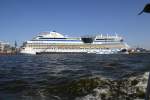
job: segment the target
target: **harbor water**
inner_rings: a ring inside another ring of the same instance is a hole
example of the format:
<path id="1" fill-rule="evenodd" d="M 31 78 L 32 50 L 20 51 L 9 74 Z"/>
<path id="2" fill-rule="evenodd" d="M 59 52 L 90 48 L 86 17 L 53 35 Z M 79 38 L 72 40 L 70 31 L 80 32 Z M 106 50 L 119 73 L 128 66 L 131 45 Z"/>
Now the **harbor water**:
<path id="1" fill-rule="evenodd" d="M 103 95 L 103 97 L 95 97 L 98 95 L 94 95 L 93 92 L 96 89 L 101 90 L 105 85 L 105 88 L 113 84 L 117 87 L 119 87 L 114 84 L 123 84 L 127 80 L 132 77 L 137 77 L 145 73 L 150 71 L 150 53 L 145 53 L 141 54 L 134 54 L 130 55 L 124 54 L 107 55 L 89 54 L 66 54 L 32 55 L 10 55 L 12 56 L 6 55 L 0 56 L 0 100 L 108 100 L 133 100 L 134 97 L 130 98 L 130 96 L 123 94 L 116 94 L 117 96 L 112 97 L 110 98 Z M 116 90 L 112 89 L 113 94 L 114 96 Z M 141 95 L 134 98 L 143 98 Z M 107 82 L 113 82 L 110 84 Z M 102 83 L 103 82 L 103 85 L 99 85 Z M 118 90 L 122 88 L 117 88 Z M 130 91 L 131 93 L 135 91 Z M 129 84 L 124 84 L 127 85 Z"/>

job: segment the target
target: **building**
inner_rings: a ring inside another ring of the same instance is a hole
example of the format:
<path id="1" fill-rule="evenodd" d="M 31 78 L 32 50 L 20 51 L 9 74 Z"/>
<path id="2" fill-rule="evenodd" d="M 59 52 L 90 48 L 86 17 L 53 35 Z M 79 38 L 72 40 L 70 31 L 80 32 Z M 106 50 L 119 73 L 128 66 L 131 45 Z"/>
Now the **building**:
<path id="1" fill-rule="evenodd" d="M 0 41 L 0 53 L 6 53 L 11 52 L 11 48 L 9 43 L 7 42 Z"/>

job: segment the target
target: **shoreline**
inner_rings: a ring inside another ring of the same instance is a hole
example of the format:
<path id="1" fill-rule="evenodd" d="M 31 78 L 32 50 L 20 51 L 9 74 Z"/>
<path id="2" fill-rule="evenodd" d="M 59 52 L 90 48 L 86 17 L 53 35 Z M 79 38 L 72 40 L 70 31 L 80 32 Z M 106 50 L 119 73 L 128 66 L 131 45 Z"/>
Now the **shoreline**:
<path id="1" fill-rule="evenodd" d="M 0 57 L 2 55 L 17 55 L 21 53 L 13 52 L 11 53 L 0 53 Z"/>

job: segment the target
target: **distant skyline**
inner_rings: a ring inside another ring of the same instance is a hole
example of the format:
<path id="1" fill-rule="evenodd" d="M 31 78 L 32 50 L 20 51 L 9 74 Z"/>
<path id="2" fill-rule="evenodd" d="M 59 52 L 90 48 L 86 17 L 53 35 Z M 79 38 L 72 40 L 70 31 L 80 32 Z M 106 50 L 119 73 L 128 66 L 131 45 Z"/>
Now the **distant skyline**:
<path id="1" fill-rule="evenodd" d="M 145 4 L 150 3 L 150 0 L 0 0 L 0 40 L 9 42 L 13 45 L 17 41 L 19 45 L 22 45 L 23 41 L 29 40 L 36 36 L 40 32 L 50 31 L 54 30 L 69 36 L 81 36 L 87 34 L 109 34 L 114 35 L 116 33 L 124 37 L 126 42 L 130 45 L 134 47 L 142 47 L 150 49 L 150 44 L 149 46 L 150 41 L 149 36 L 150 38 L 150 14 L 143 13 L 142 15 L 138 16 L 138 13 L 144 8 Z"/>

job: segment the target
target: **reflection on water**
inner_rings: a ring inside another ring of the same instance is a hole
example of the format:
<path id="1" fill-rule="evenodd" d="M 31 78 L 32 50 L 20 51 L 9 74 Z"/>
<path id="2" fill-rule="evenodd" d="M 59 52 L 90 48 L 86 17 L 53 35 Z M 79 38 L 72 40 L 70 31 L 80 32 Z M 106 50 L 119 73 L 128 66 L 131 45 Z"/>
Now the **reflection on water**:
<path id="1" fill-rule="evenodd" d="M 0 56 L 0 100 L 72 100 L 78 97 L 82 96 L 87 95 L 93 91 L 97 86 L 101 86 L 94 80 L 98 80 L 95 78 L 102 78 L 114 80 L 118 81 L 132 76 L 136 76 L 150 70 L 150 54 L 146 54 L 124 55 L 106 55 L 86 54 L 53 54 L 49 55 L 43 55 L 25 56 L 21 55 L 13 56 Z M 78 87 L 89 87 L 85 88 L 84 92 Z M 83 80 L 87 78 L 89 80 Z"/>

